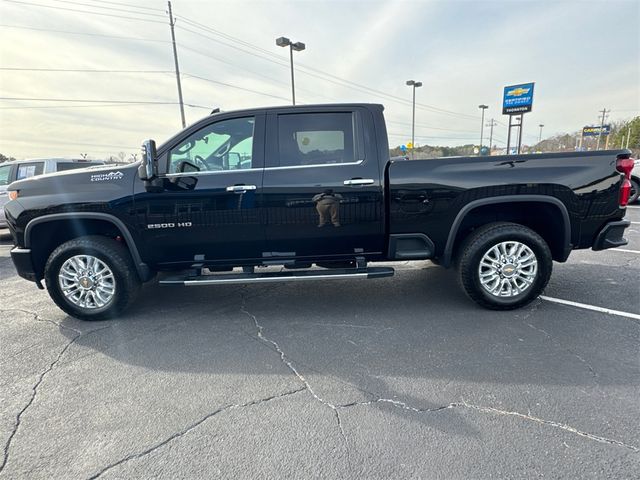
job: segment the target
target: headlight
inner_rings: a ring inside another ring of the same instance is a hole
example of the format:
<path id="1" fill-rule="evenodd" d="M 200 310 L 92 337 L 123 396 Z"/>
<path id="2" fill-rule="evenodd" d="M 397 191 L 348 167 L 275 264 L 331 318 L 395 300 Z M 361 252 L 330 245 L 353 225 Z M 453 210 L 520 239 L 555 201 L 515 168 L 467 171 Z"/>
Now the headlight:
<path id="1" fill-rule="evenodd" d="M 18 191 L 8 191 L 8 195 L 10 199 L 11 200 L 15 200 L 17 199 L 19 195 Z"/>

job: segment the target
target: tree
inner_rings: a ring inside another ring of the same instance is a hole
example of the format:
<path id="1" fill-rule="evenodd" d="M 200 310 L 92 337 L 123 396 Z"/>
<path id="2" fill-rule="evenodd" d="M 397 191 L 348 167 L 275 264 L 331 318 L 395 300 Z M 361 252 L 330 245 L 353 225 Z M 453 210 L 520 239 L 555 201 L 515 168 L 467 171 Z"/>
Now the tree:
<path id="1" fill-rule="evenodd" d="M 2 154 L 0 154 L 0 163 L 1 163 L 12 161 L 16 159 L 13 157 L 8 157 Z"/>
<path id="2" fill-rule="evenodd" d="M 613 133 L 609 143 L 609 148 L 625 148 L 627 144 L 627 136 L 629 136 L 628 144 L 628 148 L 632 150 L 637 156 L 640 151 L 640 116 L 637 116 L 629 121 L 616 126 L 616 131 Z"/>

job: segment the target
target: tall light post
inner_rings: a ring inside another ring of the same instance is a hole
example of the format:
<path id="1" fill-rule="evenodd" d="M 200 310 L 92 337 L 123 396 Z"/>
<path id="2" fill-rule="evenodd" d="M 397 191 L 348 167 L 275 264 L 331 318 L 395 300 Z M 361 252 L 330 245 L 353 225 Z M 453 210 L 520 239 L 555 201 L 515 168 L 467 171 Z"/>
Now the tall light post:
<path id="1" fill-rule="evenodd" d="M 537 143 L 540 143 L 542 138 L 542 130 L 544 126 L 544 124 L 539 124 L 540 131 L 539 134 L 539 142 Z"/>
<path id="2" fill-rule="evenodd" d="M 412 159 L 415 159 L 415 155 L 414 151 L 415 145 L 415 102 L 416 88 L 422 87 L 422 82 L 417 82 L 413 80 L 409 80 L 405 82 L 407 86 L 411 86 L 413 94 L 412 97 L 412 132 L 411 149 Z"/>
<path id="3" fill-rule="evenodd" d="M 306 46 L 303 42 L 298 42 L 292 43 L 289 38 L 284 37 L 280 37 L 276 39 L 276 45 L 283 47 L 289 47 L 290 53 L 291 78 L 292 98 L 293 105 L 296 105 L 295 96 L 294 68 L 293 59 L 293 51 L 300 51 L 305 50 Z"/>
<path id="4" fill-rule="evenodd" d="M 481 131 L 480 140 L 479 155 L 481 152 L 483 140 L 483 136 L 484 118 L 485 110 L 489 107 L 486 105 L 482 104 L 478 106 L 479 110 L 480 108 L 482 113 L 481 118 Z"/>

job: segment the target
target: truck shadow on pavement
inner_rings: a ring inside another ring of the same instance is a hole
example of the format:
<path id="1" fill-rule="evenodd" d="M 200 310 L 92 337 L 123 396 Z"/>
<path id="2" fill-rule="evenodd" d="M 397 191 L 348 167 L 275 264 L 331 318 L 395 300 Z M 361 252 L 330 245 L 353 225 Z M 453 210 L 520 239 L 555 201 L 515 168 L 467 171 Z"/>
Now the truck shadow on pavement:
<path id="1" fill-rule="evenodd" d="M 619 350 L 633 351 L 639 335 L 621 335 L 590 313 L 576 312 L 537 301 L 525 309 L 508 312 L 494 312 L 477 308 L 457 287 L 454 273 L 434 267 L 398 271 L 398 278 L 372 281 L 339 281 L 324 283 L 282 284 L 271 286 L 163 287 L 153 284 L 146 286 L 138 302 L 119 321 L 87 323 L 68 318 L 61 325 L 86 331 L 74 341 L 77 348 L 63 363 L 85 361 L 87 357 L 108 358 L 153 372 L 168 372 L 210 375 L 202 381 L 219 383 L 205 388 L 224 391 L 240 379 L 244 382 L 263 382 L 266 374 L 290 379 L 300 387 L 311 387 L 316 400 L 332 408 L 357 408 L 362 404 L 415 413 L 413 420 L 459 435 L 476 436 L 480 433 L 455 411 L 444 417 L 428 414 L 462 402 L 479 403 L 504 395 L 505 389 L 518 397 L 531 387 L 540 389 L 542 397 L 557 387 L 567 387 L 591 394 L 607 384 L 629 384 L 638 377 L 638 364 L 620 361 Z M 70 338 L 74 331 L 64 328 L 60 330 Z M 460 421 L 451 422 L 451 414 Z M 627 320 L 611 319 L 613 323 Z"/>

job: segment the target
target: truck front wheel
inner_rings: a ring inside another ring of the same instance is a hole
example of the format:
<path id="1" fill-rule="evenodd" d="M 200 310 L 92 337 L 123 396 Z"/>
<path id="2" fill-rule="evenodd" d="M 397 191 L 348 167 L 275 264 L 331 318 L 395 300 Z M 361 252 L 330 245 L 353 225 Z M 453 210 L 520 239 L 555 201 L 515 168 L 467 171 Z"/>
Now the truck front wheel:
<path id="1" fill-rule="evenodd" d="M 50 296 L 61 309 L 71 316 L 84 320 L 102 320 L 116 317 L 128 306 L 138 293 L 141 284 L 128 251 L 122 244 L 110 238 L 99 236 L 87 236 L 70 240 L 57 247 L 50 255 L 45 267 L 45 281 Z"/>
<path id="2" fill-rule="evenodd" d="M 485 225 L 473 232 L 465 241 L 461 248 L 458 260 L 459 278 L 465 292 L 470 298 L 483 307 L 496 310 L 508 310 L 525 306 L 540 295 L 548 283 L 552 270 L 552 257 L 549 247 L 542 237 L 532 230 L 519 224 L 502 222 Z"/>

